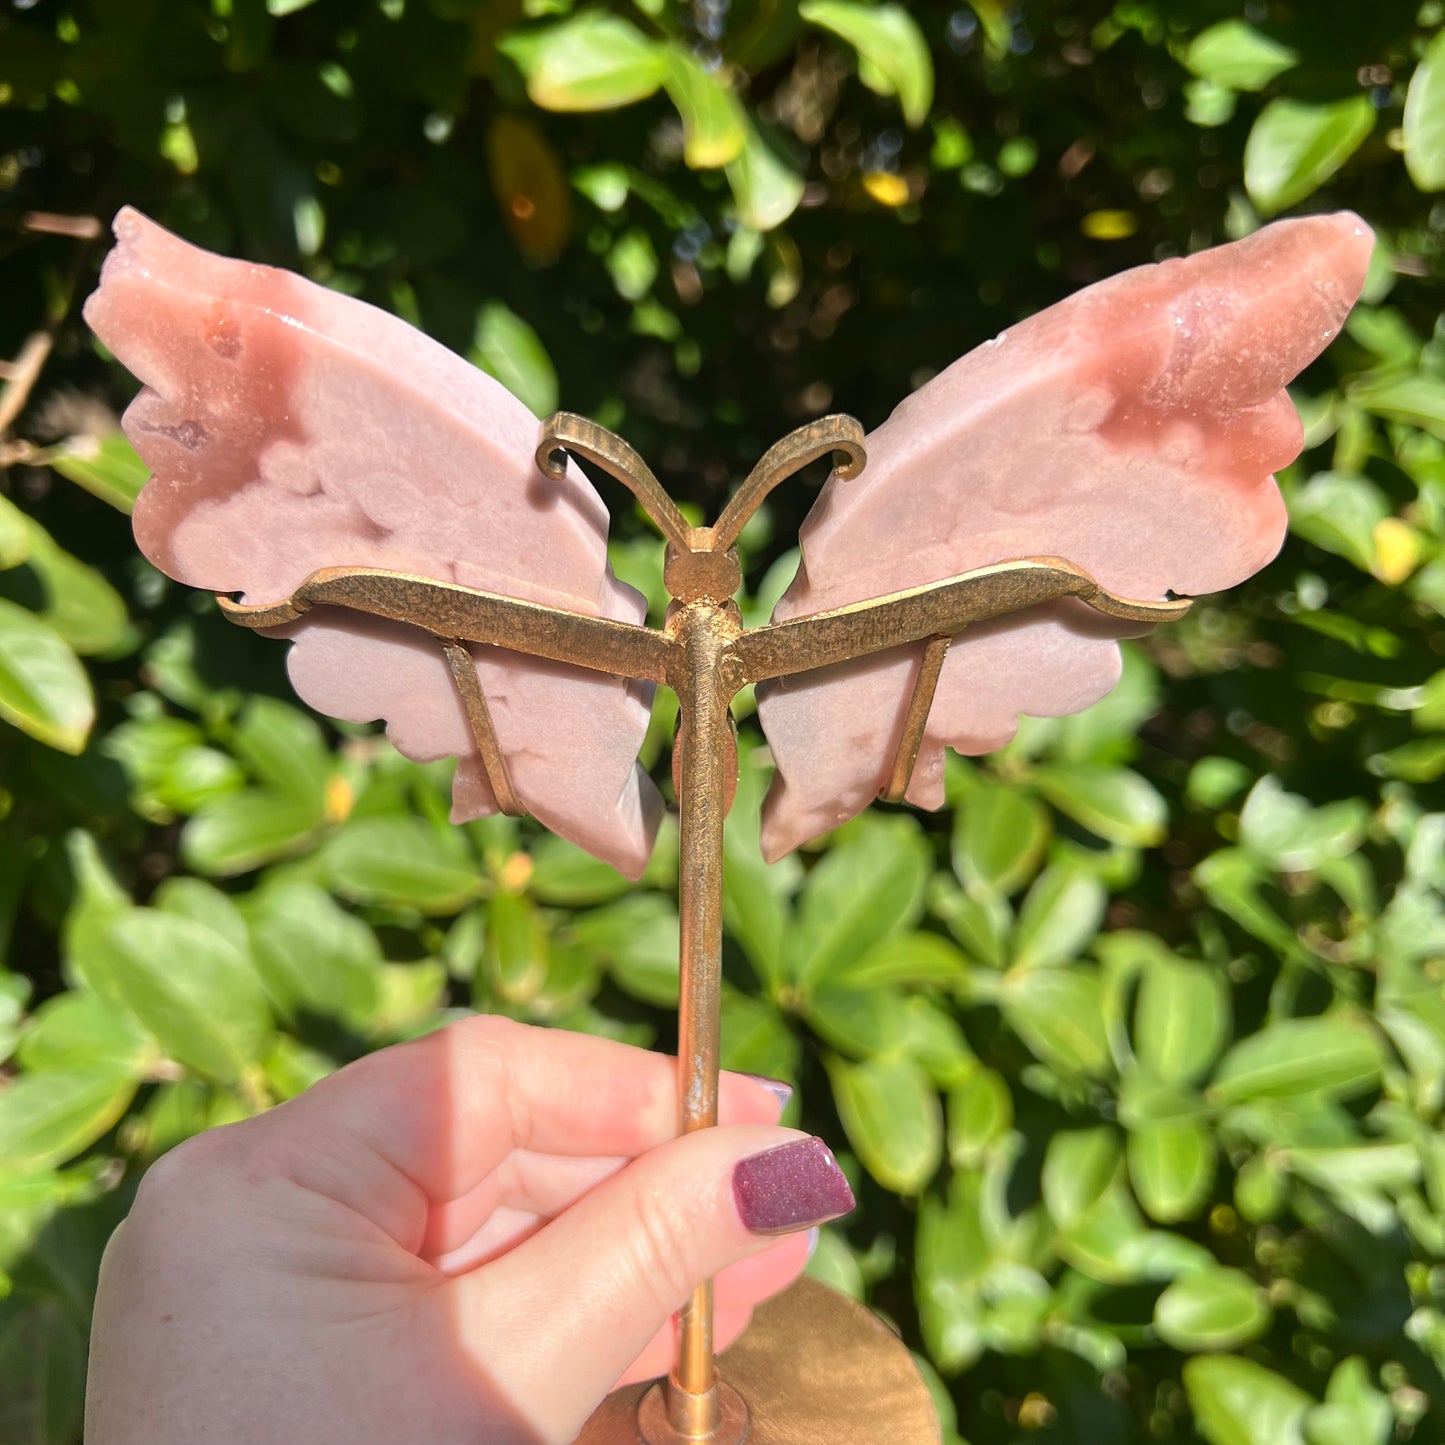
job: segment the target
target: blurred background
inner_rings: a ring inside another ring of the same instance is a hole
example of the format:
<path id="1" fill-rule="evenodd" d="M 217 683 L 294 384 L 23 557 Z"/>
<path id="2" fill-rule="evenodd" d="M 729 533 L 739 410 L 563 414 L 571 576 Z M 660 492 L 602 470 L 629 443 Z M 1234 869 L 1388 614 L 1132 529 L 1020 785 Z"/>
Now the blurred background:
<path id="1" fill-rule="evenodd" d="M 1026 724 L 1000 755 L 950 762 L 949 808 L 932 816 L 882 806 L 772 869 L 759 859 L 756 810 L 770 770 L 743 697 L 743 777 L 728 839 L 725 1063 L 797 1083 L 788 1119 L 835 1142 L 861 1198 L 858 1213 L 827 1232 L 811 1268 L 895 1323 L 932 1383 L 949 1440 L 1344 1445 L 1445 1439 L 1445 899 L 1445 336 L 1438 330 L 1445 207 L 1445 4 L 1342 0 L 900 3 L 718 0 L 4 0 L 0 7 L 0 1443 L 70 1445 L 79 1439 L 86 1334 L 99 1254 L 148 1163 L 190 1133 L 267 1108 L 357 1055 L 477 1008 L 669 1049 L 677 987 L 676 834 L 669 826 L 640 888 L 526 821 L 447 825 L 450 766 L 405 763 L 370 730 L 327 725 L 292 703 L 278 646 L 221 622 L 212 600 L 168 583 L 135 552 L 125 514 L 145 476 L 115 421 L 135 387 L 79 323 L 118 206 L 132 203 L 203 246 L 286 267 L 400 313 L 499 378 L 540 415 L 562 404 L 622 431 L 701 520 L 783 431 L 833 409 L 876 425 L 910 389 L 1009 324 L 1105 275 L 1243 235 L 1274 215 L 1352 206 L 1381 237 L 1363 304 L 1296 391 L 1309 446 L 1284 477 L 1293 535 L 1264 575 L 1129 649 L 1118 691 L 1078 718 Z M 821 476 L 782 489 L 744 537 L 748 620 L 763 620 L 796 566 L 795 534 Z M 661 547 L 620 489 L 607 482 L 617 570 L 661 607 Z M 665 787 L 673 716 L 660 696 L 645 757 Z"/>

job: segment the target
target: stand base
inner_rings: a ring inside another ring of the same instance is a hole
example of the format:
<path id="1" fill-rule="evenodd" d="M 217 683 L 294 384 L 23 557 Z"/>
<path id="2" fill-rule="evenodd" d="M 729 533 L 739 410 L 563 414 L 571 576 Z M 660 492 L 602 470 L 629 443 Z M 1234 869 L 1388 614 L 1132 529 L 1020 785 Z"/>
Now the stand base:
<path id="1" fill-rule="evenodd" d="M 807 1276 L 758 1308 L 746 1333 L 719 1358 L 719 1375 L 745 1400 L 751 1422 L 745 1445 L 938 1445 L 941 1434 L 934 1402 L 905 1345 L 864 1305 Z M 638 1424 L 638 1406 L 654 1385 L 644 1383 L 616 1391 L 595 1411 L 575 1445 L 650 1445 Z"/>

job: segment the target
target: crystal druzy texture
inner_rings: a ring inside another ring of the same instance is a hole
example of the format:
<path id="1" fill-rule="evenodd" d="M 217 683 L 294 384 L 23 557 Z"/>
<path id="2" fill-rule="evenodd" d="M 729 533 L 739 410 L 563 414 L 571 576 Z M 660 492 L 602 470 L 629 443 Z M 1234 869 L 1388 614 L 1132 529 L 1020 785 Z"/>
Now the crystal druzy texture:
<path id="1" fill-rule="evenodd" d="M 134 508 L 134 535 L 149 560 L 177 581 L 262 604 L 283 601 L 319 567 L 380 567 L 634 623 L 643 621 L 645 601 L 611 574 L 606 559 L 607 514 L 601 499 L 575 466 L 558 483 L 534 466 L 538 420 L 497 382 L 393 316 L 282 271 L 219 257 L 189 245 L 128 208 L 115 219 L 116 244 L 84 312 L 89 325 L 145 387 L 125 414 L 124 431 L 154 473 Z M 477 644 L 472 652 L 520 800 L 546 825 L 635 877 L 646 863 L 660 812 L 659 795 L 636 761 L 649 715 L 650 687 Z M 391 742 L 413 760 L 458 757 L 451 816 L 461 822 L 496 810 L 441 646 L 420 630 L 334 609 L 316 609 L 282 633 L 293 640 L 288 666 L 297 694 L 324 714 L 353 721 L 385 720 Z"/>
<path id="2" fill-rule="evenodd" d="M 866 441 L 869 463 L 857 480 L 830 479 L 801 530 L 802 565 L 774 620 L 795 618 L 1029 555 L 1065 556 L 1117 594 L 1141 600 L 1215 592 L 1242 582 L 1274 557 L 1285 535 L 1287 513 L 1271 475 L 1302 450 L 1302 425 L 1283 387 L 1334 338 L 1363 285 L 1373 237 L 1356 215 L 1339 214 L 1278 222 L 1239 242 L 1120 274 L 1045 310 L 967 355 L 912 395 Z M 764 852 L 774 859 L 866 808 L 888 777 L 922 650 L 916 646 L 759 686 L 759 713 L 779 770 L 764 815 Z M 979 755 L 1007 744 L 1021 714 L 1058 717 L 1103 698 L 1120 676 L 1118 640 L 1129 628 L 1065 600 L 970 629 L 953 642 L 943 669 L 907 799 L 929 809 L 942 804 L 944 745 Z"/>

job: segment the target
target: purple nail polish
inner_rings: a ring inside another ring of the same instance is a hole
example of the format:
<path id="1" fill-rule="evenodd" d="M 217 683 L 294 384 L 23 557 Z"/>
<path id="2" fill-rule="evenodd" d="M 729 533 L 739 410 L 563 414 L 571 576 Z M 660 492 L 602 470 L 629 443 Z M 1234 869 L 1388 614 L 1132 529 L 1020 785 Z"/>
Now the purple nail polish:
<path id="1" fill-rule="evenodd" d="M 769 1149 L 739 1161 L 733 1172 L 733 1191 L 740 1218 L 750 1232 L 760 1234 L 784 1234 L 820 1224 L 852 1211 L 856 1201 L 832 1153 L 819 1138 L 805 1138 Z"/>
<path id="2" fill-rule="evenodd" d="M 784 1081 L 767 1076 L 740 1071 L 742 1077 L 749 1079 L 765 1088 L 779 1100 L 780 1109 L 786 1107 L 794 1092 L 793 1087 Z"/>

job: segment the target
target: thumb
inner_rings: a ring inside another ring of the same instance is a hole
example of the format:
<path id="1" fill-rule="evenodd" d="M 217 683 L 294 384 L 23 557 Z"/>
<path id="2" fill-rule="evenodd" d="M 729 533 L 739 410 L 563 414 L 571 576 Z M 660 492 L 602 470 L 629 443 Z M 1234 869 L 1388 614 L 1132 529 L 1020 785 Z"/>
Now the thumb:
<path id="1" fill-rule="evenodd" d="M 656 1147 L 594 1189 L 533 1237 L 497 1260 L 455 1280 L 463 1341 L 477 1341 L 488 1375 L 515 1400 L 529 1402 L 546 1439 L 571 1440 L 596 1405 L 701 1281 L 776 1242 L 779 1235 L 805 1230 L 849 1212 L 856 1202 L 835 1159 L 822 1140 L 777 1126 L 733 1126 L 704 1129 Z"/>

